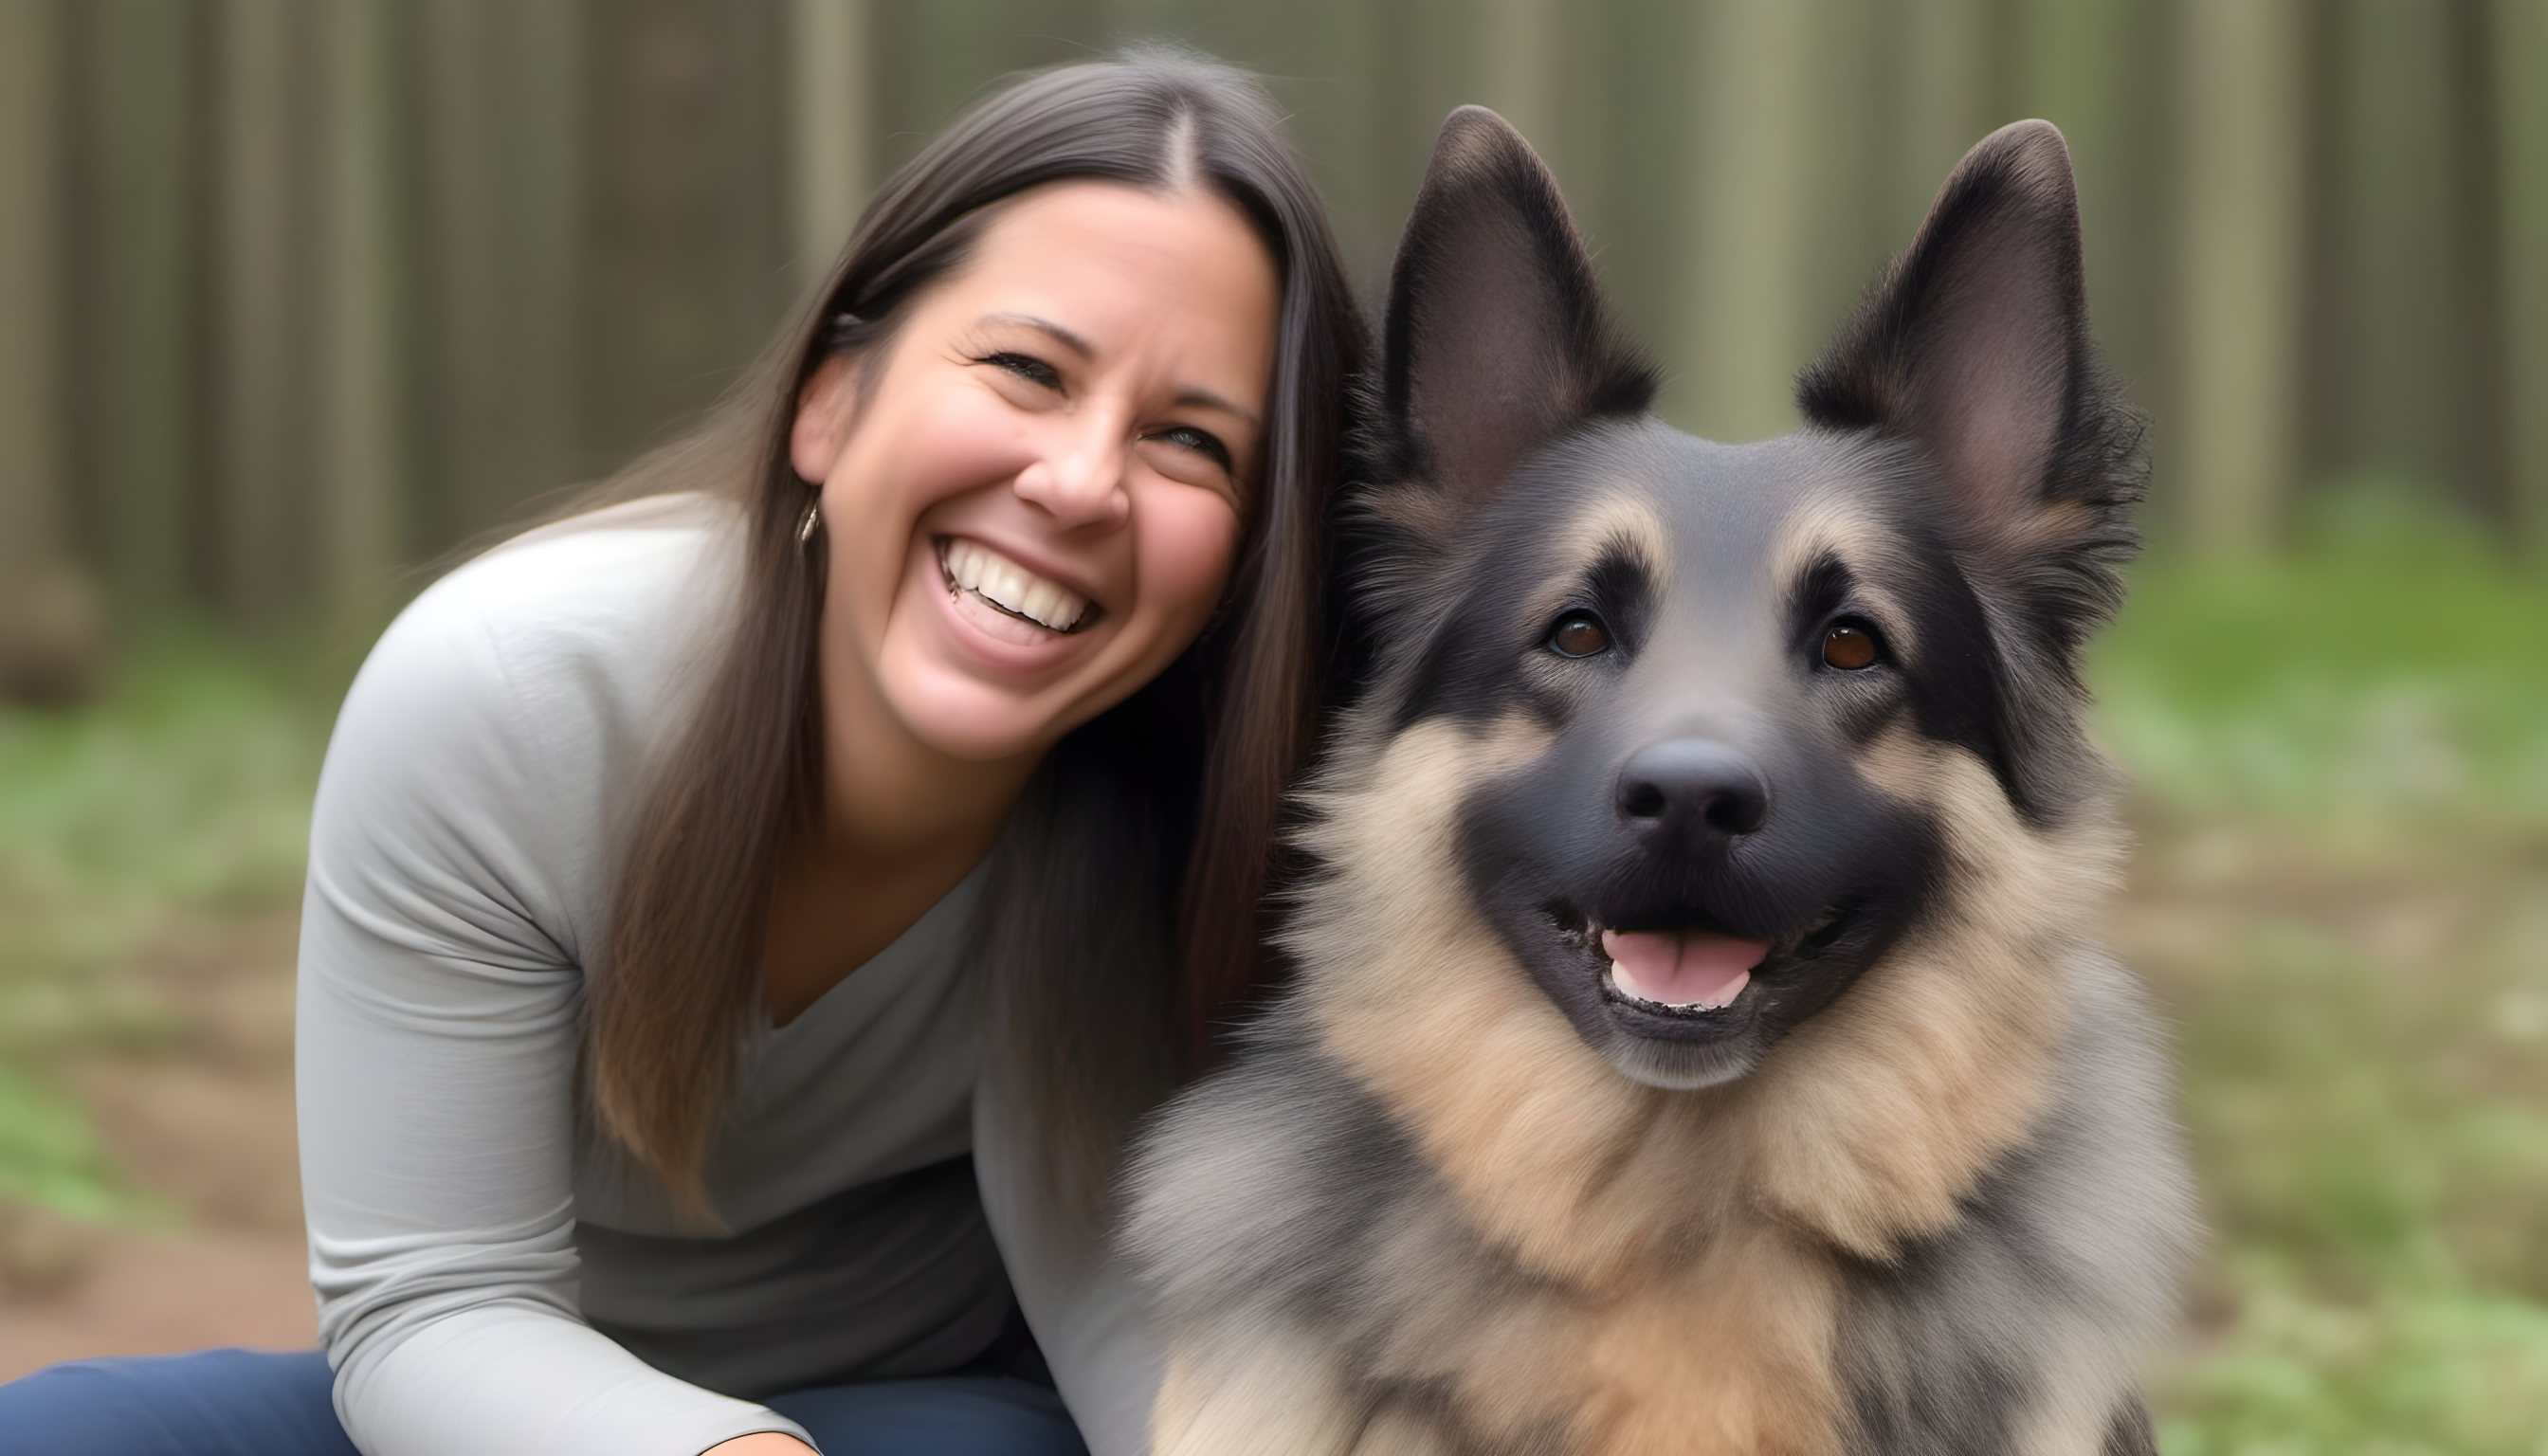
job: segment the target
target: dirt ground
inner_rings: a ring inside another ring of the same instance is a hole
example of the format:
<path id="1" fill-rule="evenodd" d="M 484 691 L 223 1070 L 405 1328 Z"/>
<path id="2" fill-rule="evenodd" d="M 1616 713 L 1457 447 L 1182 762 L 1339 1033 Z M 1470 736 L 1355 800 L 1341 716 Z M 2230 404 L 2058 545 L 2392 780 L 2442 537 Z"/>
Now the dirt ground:
<path id="1" fill-rule="evenodd" d="M 14 1277 L 0 1286 L 0 1382 L 62 1359 L 99 1355 L 157 1353 L 220 1345 L 306 1349 L 316 1343 L 315 1309 L 307 1281 L 294 1130 L 291 1044 L 295 911 L 279 910 L 237 922 L 192 922 L 163 936 L 152 950 L 119 972 L 175 1016 L 176 1033 L 144 1048 L 84 1053 L 69 1063 L 71 1085 L 90 1107 L 115 1157 L 140 1188 L 165 1200 L 176 1214 L 165 1228 L 101 1230 L 62 1224 L 13 1229 Z"/>
<path id="2" fill-rule="evenodd" d="M 70 1063 L 72 1085 L 89 1104 L 115 1155 L 136 1181 L 179 1211 L 165 1229 L 100 1231 L 69 1227 L 12 1230 L 19 1277 L 0 1281 L 0 1381 L 63 1358 L 235 1344 L 286 1349 L 315 1343 L 315 1318 L 304 1267 L 291 1082 L 292 969 L 296 915 L 279 909 L 243 920 L 188 923 L 119 973 L 176 1017 L 177 1033 L 139 1049 L 86 1052 Z M 2548 933 L 2548 861 L 2474 846 L 2422 856 L 2349 856 L 2284 837 L 2143 822 L 2145 839 L 2108 928 L 2109 940 L 2154 987 L 2180 1029 L 2237 983 L 2239 928 L 2265 913 L 2313 927 L 2331 941 L 2377 958 L 2405 980 L 2461 985 L 2448 1049 L 2462 1062 L 2505 1057 L 2525 1098 L 2543 1073 L 2537 1048 L 2548 1037 L 2548 992 L 2529 988 Z M 2192 1333 L 2214 1322 L 2198 1290 Z M 2523 988 L 2507 996 L 2489 987 L 2500 981 Z"/>

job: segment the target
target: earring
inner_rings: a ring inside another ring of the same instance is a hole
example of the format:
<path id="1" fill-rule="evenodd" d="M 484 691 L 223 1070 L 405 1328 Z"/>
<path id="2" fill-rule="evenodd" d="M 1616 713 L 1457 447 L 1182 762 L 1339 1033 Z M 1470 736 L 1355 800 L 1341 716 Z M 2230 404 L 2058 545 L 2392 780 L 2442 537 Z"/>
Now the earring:
<path id="1" fill-rule="evenodd" d="M 819 522 L 819 496 L 809 505 L 795 533 L 797 543 L 801 548 L 808 543 Z"/>

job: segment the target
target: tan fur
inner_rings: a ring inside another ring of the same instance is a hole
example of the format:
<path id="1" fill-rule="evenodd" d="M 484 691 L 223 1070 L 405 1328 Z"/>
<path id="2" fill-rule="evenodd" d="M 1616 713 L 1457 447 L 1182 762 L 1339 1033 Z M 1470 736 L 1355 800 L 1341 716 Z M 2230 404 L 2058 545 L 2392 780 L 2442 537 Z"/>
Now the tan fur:
<path id="1" fill-rule="evenodd" d="M 1457 1456 L 1456 1448 L 1438 1421 L 1405 1408 L 1392 1408 L 1379 1413 L 1364 1430 L 1352 1449 L 1356 1456 Z"/>
<path id="2" fill-rule="evenodd" d="M 1948 1228 L 1983 1167 L 2023 1138 L 2042 1111 L 2067 1007 L 2052 968 L 2072 938 L 2083 938 L 2097 889 L 2111 881 L 2121 846 L 2111 829 L 2091 815 L 2088 828 L 2048 844 L 2020 823 L 1985 768 L 1967 753 L 1896 731 L 1874 744 L 1864 768 L 1879 789 L 1941 813 L 1948 844 L 1962 856 L 1944 909 L 1922 939 L 1898 948 L 1828 1010 L 1799 1027 L 1742 1086 L 1756 1107 L 1759 1195 L 1766 1203 L 1866 1258 L 1890 1259 L 1901 1239 Z"/>
<path id="3" fill-rule="evenodd" d="M 1172 1355 L 1152 1410 L 1150 1449 L 1154 1456 L 1341 1456 L 1356 1449 L 1362 1419 L 1338 1387 L 1332 1362 L 1322 1353 L 1269 1332 L 1251 1340 L 1245 1351 L 1180 1349 Z"/>
<path id="4" fill-rule="evenodd" d="M 1841 1396 L 1833 1379 L 1837 1281 L 1827 1257 L 1788 1231 L 1747 1221 L 1710 1241 L 1702 1255 L 1639 1287 L 1611 1308 L 1590 1313 L 1574 1362 L 1596 1393 L 1584 1425 L 1585 1447 L 1625 1456 L 1681 1456 L 1684 1453 L 1723 1453 L 1727 1456 L 1809 1456 L 1829 1450 Z"/>
<path id="5" fill-rule="evenodd" d="M 1607 549 L 1630 553 L 1655 580 L 1666 580 L 1675 568 L 1669 548 L 1670 534 L 1650 501 L 1640 495 L 1622 491 L 1591 502 L 1567 522 L 1553 548 L 1557 561 L 1577 566 L 1588 565 Z M 1440 538 L 1448 534 L 1459 512 L 1456 498 L 1440 488 L 1419 484 L 1400 486 L 1374 495 L 1371 508 L 1412 532 Z M 1563 603 L 1554 596 L 1531 599 L 1515 616 L 1523 622 L 1542 621 Z M 1565 571 L 1551 571 L 1551 581 L 1563 581 Z"/>
<path id="6" fill-rule="evenodd" d="M 1888 646 L 1907 661 L 1916 662 L 1923 648 L 1918 617 L 1884 584 L 1899 574 L 1890 565 L 1906 556 L 1906 546 L 1899 536 L 1868 515 L 1862 505 L 1841 490 L 1826 488 L 1808 496 L 1792 510 L 1776 542 L 1763 560 L 1761 580 L 1765 590 L 1775 592 L 1801 579 L 1815 560 L 1830 555 L 1852 570 L 1858 594 L 1873 609 L 1871 613 Z"/>
<path id="7" fill-rule="evenodd" d="M 1553 544 L 1551 582 L 1564 582 L 1607 551 L 1622 551 L 1638 562 L 1653 581 L 1669 580 L 1674 571 L 1670 532 L 1653 505 L 1642 493 L 1623 491 L 1589 500 L 1565 522 Z M 1553 598 L 1543 598 L 1524 614 L 1526 620 L 1539 621 L 1559 603 Z"/>
<path id="8" fill-rule="evenodd" d="M 1946 1228 L 1984 1168 L 2024 1138 L 2043 1110 L 2066 1006 L 2051 967 L 2114 870 L 2120 842 L 2100 820 L 2050 845 L 2017 819 L 1984 767 L 1962 751 L 1897 732 L 1862 761 L 1879 789 L 1940 814 L 1963 858 L 1951 907 L 1924 939 L 1899 948 L 1828 1011 L 1794 1031 L 1750 1078 L 1718 1090 L 1674 1094 L 1631 1083 L 1591 1051 L 1476 914 L 1449 855 L 1455 813 L 1481 784 L 1542 751 L 1544 732 L 1517 719 L 1474 735 L 1443 721 L 1415 725 L 1313 794 L 1308 847 L 1327 862 L 1368 867 L 1323 891 L 1291 935 L 1308 970 L 1304 991 L 1327 1048 L 1413 1131 L 1474 1228 L 1556 1289 L 1555 1306 L 1501 1316 L 1503 1330 L 1435 1331 L 1428 1362 L 1456 1373 L 1467 1421 L 1512 1432 L 1566 1411 L 1577 1449 L 1610 1452 L 1831 1452 L 1838 1438 L 1840 1395 L 1833 1383 L 1838 1252 L 1889 1260 L 1904 1239 Z M 2104 1410 L 2039 1411 L 2032 1450 L 2094 1450 Z"/>

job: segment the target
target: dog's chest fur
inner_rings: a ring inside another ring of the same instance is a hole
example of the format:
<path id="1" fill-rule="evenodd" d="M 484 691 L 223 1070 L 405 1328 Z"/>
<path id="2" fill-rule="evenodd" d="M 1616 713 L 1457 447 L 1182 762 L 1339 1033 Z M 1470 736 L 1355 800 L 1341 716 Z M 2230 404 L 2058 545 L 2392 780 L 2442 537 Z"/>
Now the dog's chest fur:
<path id="1" fill-rule="evenodd" d="M 1451 815 L 1474 784 L 1536 747 L 1525 724 L 1475 737 L 1435 723 L 1394 737 L 1350 784 L 1310 795 L 1322 814 L 1305 842 L 1326 864 L 1363 866 L 1312 890 L 1287 940 L 1305 967 L 1300 1010 L 1321 1048 L 1418 1146 L 1415 1178 L 1440 1184 L 1440 1201 L 1369 1252 L 1351 1281 L 1405 1290 L 1368 1378 L 1417 1387 L 1453 1348 L 1467 1350 L 1440 1413 L 1491 1449 L 1525 1449 L 1527 1434 L 1565 1428 L 1568 1450 L 1813 1452 L 1835 1450 L 1844 1395 L 1835 1378 L 1845 1261 L 1891 1261 L 1904 1243 L 1952 1225 L 1985 1169 L 2040 1121 L 2062 1013 L 2042 912 L 2102 881 L 2103 845 L 2084 846 L 2064 864 L 1972 865 L 1978 879 L 2031 900 L 2033 912 L 2007 945 L 1986 925 L 1956 927 L 1951 958 L 1904 953 L 1880 982 L 1798 1032 L 1760 1075 L 1708 1093 L 1669 1093 L 1628 1083 L 1591 1053 L 1475 916 L 1447 855 Z M 1960 842 L 1985 846 L 2017 835 L 1973 769 L 1939 755 L 1911 779 L 1941 780 L 1936 811 L 1980 816 Z M 1506 1272 L 1488 1288 L 1464 1287 L 1455 1270 L 1483 1260 Z"/>
<path id="2" fill-rule="evenodd" d="M 2061 1200 L 1989 1186 L 2015 1148 L 2107 1089 L 2057 1074 L 2051 1053 L 2079 1000 L 2109 994 L 2096 979 L 2064 984 L 2065 946 L 2046 944 L 2041 912 L 2104 881 L 2110 843 L 1989 867 L 1993 881 L 2034 899 L 2021 928 L 1979 913 L 1950 923 L 1954 955 L 1904 952 L 1882 983 L 1796 1032 L 1762 1076 L 1698 1094 L 1629 1084 L 1589 1052 L 1474 914 L 1441 845 L 1463 789 L 1533 747 L 1528 728 L 1473 736 L 1437 723 L 1398 735 L 1313 791 L 1312 851 L 1357 871 L 1323 878 L 1304 899 L 1287 938 L 1304 981 L 1248 1064 L 1193 1095 L 1153 1144 L 1138 1229 L 1183 1335 L 1155 1424 L 1159 1453 L 1830 1453 L 1868 1448 L 1869 1407 L 1916 1401 L 1924 1383 L 1972 1389 L 1973 1423 L 2028 1451 L 2098 1451 L 2136 1339 L 2098 1333 L 2129 1295 L 2088 1289 L 2081 1320 L 2015 1316 L 2008 1328 L 2077 1371 L 2077 1395 L 1956 1367 L 1947 1354 L 1898 1346 L 1879 1316 L 1899 1299 L 1902 1272 L 1974 1239 L 1974 1208 L 2004 1205 L 2019 1224 L 2083 1218 L 2110 1190 L 2080 1187 Z M 1943 762 L 1941 796 L 1977 810 L 1992 799 Z M 1991 1303 L 2035 1294 L 2010 1280 L 1985 1292 Z"/>

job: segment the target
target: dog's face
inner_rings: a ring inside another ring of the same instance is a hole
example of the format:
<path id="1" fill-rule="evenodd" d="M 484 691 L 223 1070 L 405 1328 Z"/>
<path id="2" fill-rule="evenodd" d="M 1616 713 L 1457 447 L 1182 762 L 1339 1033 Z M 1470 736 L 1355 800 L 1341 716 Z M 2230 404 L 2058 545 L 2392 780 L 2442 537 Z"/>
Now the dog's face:
<path id="1" fill-rule="evenodd" d="M 1642 413 L 1647 376 L 1609 334 L 1581 245 L 1535 157 L 1492 115 L 1463 112 L 1446 132 L 1394 277 L 1380 458 L 1399 483 L 1371 492 L 1366 630 L 1384 663 L 1376 692 L 1394 728 L 1447 718 L 1482 731 L 1519 720 L 1530 752 L 1473 786 L 1457 812 L 1459 867 L 1480 910 L 1587 1044 L 1638 1082 L 1686 1089 L 1742 1077 L 1787 1030 L 1834 1002 L 1940 899 L 1954 861 L 1934 798 L 1909 790 L 1949 757 L 1979 763 L 2017 820 L 2048 824 L 2074 806 L 2089 765 L 2077 727 L 2076 645 L 2114 599 L 2109 561 L 2129 549 L 2134 422 L 2096 375 L 2084 338 L 2066 160 L 2050 128 L 2001 134 L 1966 159 L 1914 247 L 1802 392 L 1811 428 L 1762 445 L 1722 446 L 1681 433 Z"/>
<path id="2" fill-rule="evenodd" d="M 1986 636 L 1975 599 L 1937 550 L 1899 549 L 1929 534 L 1903 497 L 1902 462 L 1820 437 L 1728 449 L 1644 421 L 1592 430 L 1529 462 L 1477 521 L 1471 593 L 1434 642 L 1412 708 L 1418 713 L 1492 716 L 1522 710 L 1550 731 L 1543 753 L 1481 787 L 1461 816 L 1463 872 L 1514 952 L 1588 1042 L 1640 1081 L 1691 1087 L 1741 1074 L 1776 1035 L 1829 1003 L 1899 932 L 1935 874 L 1937 827 L 1883 787 L 1902 746 L 1942 734 L 1988 754 L 1987 734 L 1970 709 L 1991 687 L 1974 658 L 1942 647 Z"/>

